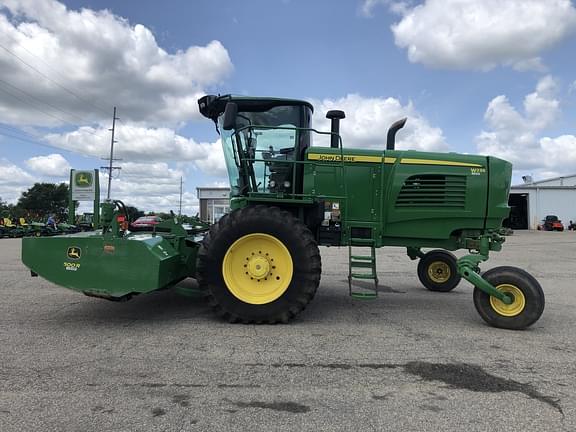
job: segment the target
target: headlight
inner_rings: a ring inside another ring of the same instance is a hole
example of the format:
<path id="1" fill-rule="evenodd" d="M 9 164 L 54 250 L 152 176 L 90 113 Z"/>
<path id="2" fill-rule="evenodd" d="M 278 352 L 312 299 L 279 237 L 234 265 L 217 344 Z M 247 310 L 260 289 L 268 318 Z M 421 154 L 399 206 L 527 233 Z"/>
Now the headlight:
<path id="1" fill-rule="evenodd" d="M 289 181 L 284 181 L 283 185 L 285 189 L 286 189 L 290 188 L 291 184 Z"/>
<path id="2" fill-rule="evenodd" d="M 272 189 L 276 187 L 276 182 L 274 180 L 270 180 L 269 183 L 269 188 Z"/>

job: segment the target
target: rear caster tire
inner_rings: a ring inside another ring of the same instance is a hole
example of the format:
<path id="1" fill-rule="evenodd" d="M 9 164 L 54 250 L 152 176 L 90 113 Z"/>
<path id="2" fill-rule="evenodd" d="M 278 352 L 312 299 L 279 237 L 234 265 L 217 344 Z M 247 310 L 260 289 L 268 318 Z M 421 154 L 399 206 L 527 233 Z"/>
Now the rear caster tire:
<path id="1" fill-rule="evenodd" d="M 535 323 L 543 313 L 545 305 L 545 298 L 542 288 L 536 279 L 524 270 L 514 267 L 504 266 L 490 269 L 481 276 L 499 290 L 510 295 L 515 299 L 510 306 L 476 288 L 473 294 L 474 304 L 481 317 L 492 326 L 500 328 L 516 330 L 524 329 Z"/>
<path id="2" fill-rule="evenodd" d="M 459 284 L 461 277 L 458 272 L 457 259 L 452 253 L 444 250 L 434 250 L 427 253 L 419 260 L 417 273 L 420 281 L 428 290 L 439 292 L 448 292 L 452 290 Z"/>
<path id="3" fill-rule="evenodd" d="M 270 323 L 287 322 L 303 310 L 315 295 L 320 280 L 321 262 L 318 248 L 310 230 L 290 213 L 275 207 L 253 206 L 234 211 L 220 219 L 218 223 L 212 226 L 199 251 L 197 278 L 201 289 L 205 291 L 209 303 L 216 314 L 231 322 L 254 323 Z"/>

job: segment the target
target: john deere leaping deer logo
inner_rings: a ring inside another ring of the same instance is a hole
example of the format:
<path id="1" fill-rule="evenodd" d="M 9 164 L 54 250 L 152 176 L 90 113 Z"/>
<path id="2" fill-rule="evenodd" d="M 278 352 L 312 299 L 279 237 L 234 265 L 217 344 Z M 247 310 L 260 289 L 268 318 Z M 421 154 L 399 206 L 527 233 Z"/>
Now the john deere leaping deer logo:
<path id="1" fill-rule="evenodd" d="M 67 257 L 70 259 L 75 260 L 79 260 L 81 257 L 82 250 L 78 247 L 72 246 L 74 247 L 68 247 L 67 252 Z"/>
<path id="2" fill-rule="evenodd" d="M 78 187 L 88 187 L 92 185 L 92 174 L 88 172 L 80 172 L 75 175 L 75 185 Z"/>

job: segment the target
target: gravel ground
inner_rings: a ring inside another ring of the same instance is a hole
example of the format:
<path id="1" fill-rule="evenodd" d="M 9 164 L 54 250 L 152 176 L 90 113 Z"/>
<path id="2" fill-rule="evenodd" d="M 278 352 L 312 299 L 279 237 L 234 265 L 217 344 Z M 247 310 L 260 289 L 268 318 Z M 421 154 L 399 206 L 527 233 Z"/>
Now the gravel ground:
<path id="1" fill-rule="evenodd" d="M 416 276 L 416 263 L 409 260 L 400 248 L 378 250 L 379 298 L 371 301 L 352 300 L 346 293 L 347 248 L 322 248 L 323 274 L 318 294 L 308 309 L 289 325 L 262 326 L 225 324 L 213 316 L 203 301 L 167 291 L 141 296 L 127 303 L 114 303 L 82 296 L 31 276 L 20 260 L 20 239 L 0 239 L 0 431 L 277 431 L 295 430 L 366 431 L 576 431 L 576 340 L 575 233 L 521 232 L 509 237 L 502 252 L 494 253 L 483 269 L 499 265 L 514 265 L 530 271 L 541 283 L 548 298 L 544 316 L 527 331 L 507 331 L 488 327 L 474 310 L 471 285 L 463 281 L 452 293 L 433 293 L 422 288 Z M 183 284 L 195 286 L 191 279 Z"/>

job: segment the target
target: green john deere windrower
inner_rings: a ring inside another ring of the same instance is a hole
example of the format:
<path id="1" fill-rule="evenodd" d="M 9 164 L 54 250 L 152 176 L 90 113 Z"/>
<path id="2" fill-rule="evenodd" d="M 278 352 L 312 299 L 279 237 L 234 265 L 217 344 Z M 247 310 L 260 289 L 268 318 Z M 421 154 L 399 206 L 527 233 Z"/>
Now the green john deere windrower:
<path id="1" fill-rule="evenodd" d="M 316 294 L 321 275 L 319 245 L 348 247 L 349 257 L 348 276 L 350 295 L 368 300 L 379 293 L 375 249 L 385 246 L 405 247 L 409 258 L 418 260 L 418 278 L 428 290 L 446 292 L 455 288 L 462 277 L 474 285 L 473 301 L 481 317 L 492 326 L 521 330 L 539 320 L 545 305 L 543 290 L 535 278 L 522 269 L 506 266 L 480 273 L 479 264 L 487 259 L 490 251 L 500 251 L 505 238 L 498 234 L 503 219 L 507 216 L 512 164 L 494 157 L 486 156 L 394 150 L 395 133 L 404 126 L 405 119 L 396 123 L 388 130 L 386 147 L 381 150 L 345 149 L 340 138 L 339 123 L 345 116 L 342 111 L 328 111 L 332 132 L 319 132 L 311 128 L 313 106 L 305 101 L 288 99 L 206 95 L 199 100 L 200 113 L 214 121 L 221 136 L 230 182 L 231 211 L 211 227 L 186 230 L 174 221 L 163 222 L 151 232 L 130 233 L 117 220 L 125 211 L 121 202 L 106 201 L 102 204 L 101 231 L 46 238 L 24 238 L 22 260 L 33 272 L 57 284 L 90 295 L 115 300 L 127 299 L 136 294 L 169 288 L 188 277 L 196 278 L 215 313 L 231 322 L 258 323 L 287 322 L 303 310 Z M 330 147 L 312 146 L 312 135 L 326 134 Z M 357 290 L 354 278 L 373 281 L 373 290 Z M 450 251 L 466 248 L 470 253 L 457 259 Z"/>

